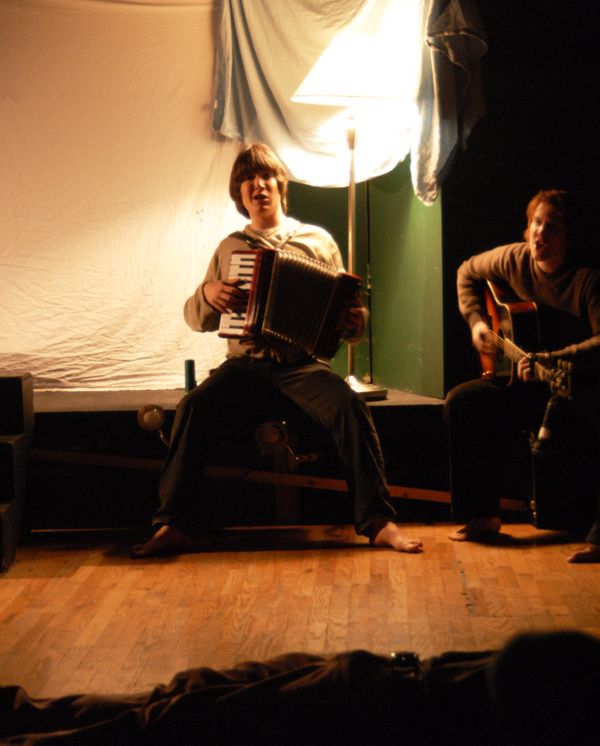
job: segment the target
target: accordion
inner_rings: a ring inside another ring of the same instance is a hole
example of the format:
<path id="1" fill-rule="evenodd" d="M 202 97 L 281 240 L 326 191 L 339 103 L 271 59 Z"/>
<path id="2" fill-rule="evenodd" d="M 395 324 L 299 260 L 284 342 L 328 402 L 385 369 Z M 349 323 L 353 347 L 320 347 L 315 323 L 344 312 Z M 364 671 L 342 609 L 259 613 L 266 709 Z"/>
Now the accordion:
<path id="1" fill-rule="evenodd" d="M 337 269 L 316 260 L 293 252 L 266 248 L 255 250 L 239 250 L 232 253 L 229 276 L 243 279 L 242 286 L 250 292 L 246 311 L 242 313 L 222 313 L 218 335 L 227 338 L 262 338 L 265 342 L 274 341 L 299 347 L 311 355 L 328 358 L 334 357 L 341 343 L 339 326 L 347 306 L 355 297 L 360 287 L 360 277 Z"/>

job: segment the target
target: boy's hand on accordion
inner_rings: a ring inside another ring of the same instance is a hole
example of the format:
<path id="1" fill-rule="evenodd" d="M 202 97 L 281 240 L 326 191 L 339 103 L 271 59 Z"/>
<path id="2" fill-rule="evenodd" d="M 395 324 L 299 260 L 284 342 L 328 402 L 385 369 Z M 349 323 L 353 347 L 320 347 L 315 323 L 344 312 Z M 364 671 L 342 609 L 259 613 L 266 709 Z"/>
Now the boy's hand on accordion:
<path id="1" fill-rule="evenodd" d="M 203 287 L 203 293 L 206 300 L 211 306 L 221 313 L 232 311 L 243 311 L 247 308 L 248 298 L 247 281 L 239 278 L 230 278 L 232 279 L 206 282 Z"/>
<path id="2" fill-rule="evenodd" d="M 358 297 L 355 301 L 347 306 L 342 315 L 342 319 L 338 330 L 342 339 L 349 341 L 357 341 L 363 336 L 366 325 L 366 310 Z"/>

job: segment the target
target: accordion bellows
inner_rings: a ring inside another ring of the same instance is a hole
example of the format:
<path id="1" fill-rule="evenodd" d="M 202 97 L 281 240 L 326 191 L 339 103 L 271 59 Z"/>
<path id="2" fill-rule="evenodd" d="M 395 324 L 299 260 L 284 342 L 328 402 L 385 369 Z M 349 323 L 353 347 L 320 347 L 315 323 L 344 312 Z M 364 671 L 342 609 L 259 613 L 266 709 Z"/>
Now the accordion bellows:
<path id="1" fill-rule="evenodd" d="M 298 253 L 264 248 L 257 250 L 241 250 L 232 253 L 229 277 L 238 277 L 247 282 L 249 300 L 246 312 L 222 314 L 218 336 L 241 338 L 263 338 L 265 342 L 274 341 L 303 348 L 311 356 L 332 358 L 342 342 L 339 327 L 345 310 L 355 297 L 360 287 L 360 278 Z"/>

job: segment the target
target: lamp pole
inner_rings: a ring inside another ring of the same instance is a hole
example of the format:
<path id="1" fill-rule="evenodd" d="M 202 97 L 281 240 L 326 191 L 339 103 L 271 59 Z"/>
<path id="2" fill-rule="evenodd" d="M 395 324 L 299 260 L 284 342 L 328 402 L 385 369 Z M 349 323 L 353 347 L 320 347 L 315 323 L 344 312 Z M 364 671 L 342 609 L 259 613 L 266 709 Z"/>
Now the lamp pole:
<path id="1" fill-rule="evenodd" d="M 355 154 L 357 133 L 354 117 L 350 114 L 346 131 L 346 136 L 350 159 L 350 166 L 348 190 L 348 224 L 347 228 L 348 238 L 348 259 L 347 263 L 349 272 L 355 275 L 355 254 L 356 190 L 355 167 Z M 387 395 L 387 388 L 373 383 L 358 380 L 355 375 L 355 344 L 347 344 L 347 382 L 353 390 L 365 399 L 385 399 Z"/>
<path id="2" fill-rule="evenodd" d="M 348 198 L 347 235 L 348 244 L 347 248 L 348 258 L 348 270 L 351 274 L 355 274 L 355 225 L 356 203 L 355 162 L 356 129 L 354 119 L 350 115 L 348 122 L 346 133 L 347 143 L 350 156 L 350 167 L 348 191 Z M 347 344 L 347 356 L 348 362 L 347 366 L 348 380 L 351 386 L 355 379 L 355 347 L 351 344 Z"/>

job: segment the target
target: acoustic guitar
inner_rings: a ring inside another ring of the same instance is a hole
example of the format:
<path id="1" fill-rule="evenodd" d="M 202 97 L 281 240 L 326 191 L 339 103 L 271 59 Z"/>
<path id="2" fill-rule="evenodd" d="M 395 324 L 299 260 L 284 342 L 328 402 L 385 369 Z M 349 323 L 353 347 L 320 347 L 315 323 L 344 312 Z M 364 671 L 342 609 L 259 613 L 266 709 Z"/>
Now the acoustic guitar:
<path id="1" fill-rule="evenodd" d="M 519 300 L 509 288 L 488 280 L 485 289 L 485 299 L 489 322 L 496 345 L 495 354 L 479 353 L 483 379 L 503 379 L 509 386 L 518 380 L 516 370 L 518 361 L 525 355 L 533 355 L 532 361 L 536 378 L 547 383 L 552 393 L 567 398 L 572 396 L 572 363 L 564 360 L 550 360 L 545 352 L 535 352 L 540 347 L 540 327 L 537 306 L 534 302 Z M 527 353 L 523 347 L 533 352 Z"/>

